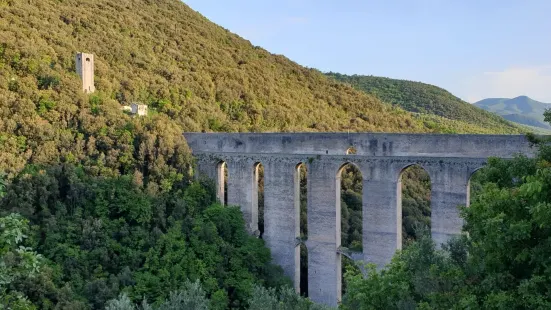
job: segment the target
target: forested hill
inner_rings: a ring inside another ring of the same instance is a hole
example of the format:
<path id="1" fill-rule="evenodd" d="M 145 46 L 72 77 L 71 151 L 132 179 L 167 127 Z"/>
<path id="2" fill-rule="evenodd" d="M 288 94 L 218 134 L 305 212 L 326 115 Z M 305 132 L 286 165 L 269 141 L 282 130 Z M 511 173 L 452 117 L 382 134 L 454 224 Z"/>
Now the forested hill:
<path id="1" fill-rule="evenodd" d="M 17 170 L 26 162 L 48 163 L 58 161 L 60 156 L 69 161 L 94 163 L 101 156 L 103 169 L 118 168 L 130 169 L 136 164 L 133 152 L 140 149 L 146 154 L 154 135 L 162 135 L 171 142 L 160 143 L 167 148 L 162 156 L 165 161 L 174 155 L 168 146 L 184 143 L 174 136 L 183 131 L 350 131 L 425 132 L 516 132 L 515 128 L 502 125 L 491 128 L 431 117 L 414 116 L 344 84 L 327 78 L 317 70 L 305 68 L 282 56 L 272 54 L 214 24 L 178 0 L 120 0 L 46 0 L 42 1 L 1 1 L 0 9 L 0 169 Z M 81 95 L 74 57 L 77 51 L 95 53 L 97 93 L 91 95 Z M 149 104 L 152 116 L 146 120 L 134 120 L 120 112 L 120 105 L 138 101 Z"/>
<path id="2" fill-rule="evenodd" d="M 504 132 L 518 130 L 515 125 L 496 115 L 464 101 L 442 88 L 433 85 L 412 81 L 373 76 L 351 75 L 345 75 L 331 72 L 326 75 L 336 80 L 347 83 L 358 89 L 375 96 L 384 101 L 403 108 L 408 111 L 419 113 L 432 114 L 452 120 L 456 120 L 483 127 L 492 130 Z"/>

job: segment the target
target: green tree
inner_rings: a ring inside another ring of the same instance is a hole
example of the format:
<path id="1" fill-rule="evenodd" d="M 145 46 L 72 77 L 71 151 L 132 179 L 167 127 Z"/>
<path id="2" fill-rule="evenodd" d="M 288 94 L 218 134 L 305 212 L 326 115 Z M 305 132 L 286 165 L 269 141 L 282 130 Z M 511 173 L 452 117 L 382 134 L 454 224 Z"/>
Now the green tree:
<path id="1" fill-rule="evenodd" d="M 522 307 L 543 309 L 551 307 L 551 270 L 549 266 L 551 259 L 551 164 L 550 148 L 547 144 L 541 144 L 538 158 L 532 159 L 520 156 L 512 161 L 493 159 L 485 176 L 485 187 L 468 209 L 462 210 L 466 221 L 465 229 L 469 234 L 469 265 L 479 302 L 485 306 L 495 305 L 501 307 Z"/>
<path id="2" fill-rule="evenodd" d="M 249 304 L 247 309 L 252 310 L 317 310 L 332 309 L 322 305 L 315 304 L 308 299 L 300 296 L 290 287 L 284 287 L 279 290 L 273 289 L 269 289 L 259 286 L 255 286 L 252 294 L 248 302 Z"/>
<path id="3" fill-rule="evenodd" d="M 418 307 L 432 309 L 464 309 L 464 305 L 470 304 L 471 296 L 466 288 L 466 278 L 461 259 L 466 247 L 461 240 L 454 240 L 447 245 L 444 250 L 437 250 L 427 231 L 422 229 L 416 233 L 420 236 L 418 240 L 396 254 L 389 265 L 379 272 L 374 265 L 370 264 L 365 267 L 365 274 L 350 269 L 345 276 L 347 289 L 343 302 L 343 309 L 414 309 Z"/>
<path id="4" fill-rule="evenodd" d="M 36 309 L 36 306 L 32 304 L 24 294 L 18 290 L 14 285 L 17 281 L 35 276 L 39 273 L 42 262 L 42 256 L 38 254 L 31 248 L 24 245 L 24 242 L 27 237 L 29 232 L 28 221 L 17 214 L 13 213 L 0 219 L 0 309 Z"/>
<path id="5" fill-rule="evenodd" d="M 127 294 L 123 293 L 116 299 L 110 300 L 108 301 L 105 309 L 108 310 L 134 310 L 138 308 L 133 304 L 133 303 L 131 299 L 129 298 Z M 144 305 L 143 309 L 148 309 L 150 306 L 145 301 L 145 307 Z"/>
<path id="6" fill-rule="evenodd" d="M 0 203 L 1 212 L 18 212 L 28 217 L 33 227 L 35 247 L 53 264 L 41 283 L 26 283 L 25 290 L 33 294 L 28 297 L 46 310 L 68 300 L 82 302 L 86 308 L 103 309 L 107 301 L 115 298 L 125 291 L 134 302 L 144 299 L 156 305 L 169 297 L 169 292 L 178 290 L 187 279 L 193 281 L 200 280 L 213 309 L 244 308 L 255 284 L 277 287 L 290 283 L 279 267 L 271 264 L 271 255 L 263 241 L 247 234 L 239 207 L 224 207 L 216 203 L 214 187 L 211 181 L 202 180 L 190 183 L 184 179 L 177 180 L 164 190 L 150 192 L 133 174 L 110 177 L 88 175 L 82 168 L 66 164 L 44 168 L 30 166 L 12 181 Z M 75 304 L 65 306 L 76 308 Z"/>
<path id="7" fill-rule="evenodd" d="M 145 310 L 178 310 L 182 309 L 205 310 L 213 309 L 210 306 L 210 301 L 206 298 L 206 293 L 203 289 L 199 281 L 193 283 L 188 280 L 186 280 L 181 290 L 171 292 L 168 298 L 157 307 L 149 305 L 145 299 L 142 302 L 140 306 L 136 306 L 129 297 L 125 293 L 121 294 L 118 298 L 108 301 L 105 310 L 134 310 L 138 309 Z"/>
<path id="8" fill-rule="evenodd" d="M 2 199 L 4 197 L 6 188 L 6 180 L 5 175 L 0 173 L 0 199 Z"/>

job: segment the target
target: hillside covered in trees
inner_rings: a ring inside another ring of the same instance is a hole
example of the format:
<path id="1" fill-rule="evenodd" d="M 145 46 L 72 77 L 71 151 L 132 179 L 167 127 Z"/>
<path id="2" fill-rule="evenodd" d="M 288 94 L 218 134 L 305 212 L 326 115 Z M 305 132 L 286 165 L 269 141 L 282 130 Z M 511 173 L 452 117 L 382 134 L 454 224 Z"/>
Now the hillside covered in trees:
<path id="1" fill-rule="evenodd" d="M 455 120 L 482 127 L 487 129 L 505 133 L 509 132 L 520 131 L 519 127 L 492 113 L 486 111 L 476 106 L 464 101 L 445 90 L 436 86 L 424 83 L 383 77 L 356 75 L 347 75 L 329 72 L 326 75 L 336 80 L 350 84 L 355 88 L 377 97 L 383 101 L 402 108 L 411 112 L 436 115 L 451 120 Z"/>
<path id="2" fill-rule="evenodd" d="M 224 207 L 215 201 L 214 186 L 200 182 L 181 182 L 161 194 L 153 194 L 143 189 L 141 181 L 130 175 L 115 177 L 100 177 L 88 176 L 79 168 L 67 164 L 42 170 L 32 166 L 14 180 L 7 190 L 0 189 L 0 211 L 8 216 L 0 219 L 0 286 L 0 305 L 6 305 L 8 309 L 104 309 L 107 301 L 116 298 L 122 291 L 136 301 L 145 300 L 152 304 L 160 303 L 173 291 L 180 289 L 187 280 L 199 280 L 212 302 L 212 309 L 244 309 L 255 285 L 278 288 L 289 283 L 278 266 L 272 266 L 270 253 L 261 240 L 248 235 L 239 207 Z M 31 225 L 21 225 L 23 220 L 13 221 L 14 214 L 24 217 Z M 21 245 L 26 252 L 20 253 Z"/>
<path id="3" fill-rule="evenodd" d="M 212 23 L 178 0 L 147 1 L 143 0 L 108 1 L 104 0 L 6 1 L 0 3 L 0 103 L 0 135 L 2 167 L 11 173 L 21 169 L 26 161 L 47 163 L 63 158 L 81 162 L 104 153 L 107 168 L 114 168 L 116 162 L 126 161 L 127 168 L 135 164 L 125 149 L 145 130 L 154 126 L 169 127 L 155 132 L 208 131 L 346 131 L 429 132 L 518 132 L 517 128 L 501 125 L 493 127 L 431 117 L 415 116 L 346 85 L 327 78 L 317 70 L 304 68 L 282 56 L 272 54 Z M 95 54 L 97 92 L 90 96 L 81 94 L 74 60 L 77 50 Z M 130 119 L 119 111 L 120 106 L 133 101 L 146 102 L 157 114 L 150 120 L 140 122 Z M 118 143 L 116 152 L 109 148 Z M 137 123 L 156 123 L 162 125 L 150 125 Z"/>
<path id="4" fill-rule="evenodd" d="M 261 240 L 246 235 L 238 208 L 222 208 L 215 201 L 211 183 L 191 180 L 193 157 L 181 133 L 185 131 L 346 131 L 490 133 L 519 133 L 518 127 L 501 124 L 474 123 L 432 115 L 413 114 L 345 84 L 331 79 L 314 69 L 307 69 L 281 56 L 272 54 L 212 23 L 177 0 L 63 0 L 23 1 L 0 1 L 0 208 L 1 224 L 6 234 L 1 236 L 1 258 L 11 269 L 4 269 L 0 275 L 6 281 L 0 286 L 1 304 L 21 305 L 31 302 L 39 309 L 103 309 L 108 301 L 123 293 L 136 303 L 143 299 L 157 307 L 187 280 L 199 280 L 212 309 L 247 309 L 256 289 L 282 288 L 288 282 L 276 266 L 270 265 L 270 255 Z M 74 57 L 77 51 L 93 53 L 95 58 L 96 93 L 82 94 Z M 346 203 L 350 205 L 346 242 L 357 245 L 358 219 L 354 217 L 358 208 L 356 182 L 347 187 Z M 414 196 L 420 190 L 421 198 L 409 197 L 421 212 L 411 218 L 427 218 L 427 192 L 412 184 L 406 195 Z M 120 107 L 135 101 L 150 105 L 149 116 L 138 118 L 124 113 Z M 404 230 L 411 235 L 412 219 Z M 16 246 L 25 246 L 25 251 L 19 253 Z"/>

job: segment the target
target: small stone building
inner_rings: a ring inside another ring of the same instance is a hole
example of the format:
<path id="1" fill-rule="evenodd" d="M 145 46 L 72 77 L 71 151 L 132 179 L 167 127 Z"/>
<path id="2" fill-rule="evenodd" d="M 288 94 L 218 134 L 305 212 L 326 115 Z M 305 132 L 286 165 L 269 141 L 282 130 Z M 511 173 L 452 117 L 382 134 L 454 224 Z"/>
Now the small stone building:
<path id="1" fill-rule="evenodd" d="M 134 103 L 132 103 L 131 106 L 131 112 L 132 114 L 136 114 L 139 116 L 143 116 L 147 115 L 148 111 L 148 106 L 144 104 Z"/>
<path id="2" fill-rule="evenodd" d="M 94 79 L 94 55 L 85 53 L 78 52 L 76 55 L 76 72 L 80 77 L 82 81 L 82 88 L 84 93 L 91 93 L 95 92 Z"/>

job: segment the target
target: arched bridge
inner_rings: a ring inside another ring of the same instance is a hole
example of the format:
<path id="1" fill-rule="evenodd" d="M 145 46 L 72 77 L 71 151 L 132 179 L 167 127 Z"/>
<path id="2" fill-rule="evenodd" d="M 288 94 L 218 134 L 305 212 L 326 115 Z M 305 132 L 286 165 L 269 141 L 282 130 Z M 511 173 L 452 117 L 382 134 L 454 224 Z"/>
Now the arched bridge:
<path id="1" fill-rule="evenodd" d="M 264 168 L 264 240 L 272 252 L 273 258 L 295 282 L 297 290 L 299 282 L 300 253 L 297 241 L 299 234 L 299 207 L 300 165 L 307 166 L 307 215 L 308 237 L 306 244 L 308 251 L 308 294 L 313 301 L 335 306 L 341 295 L 340 213 L 340 170 L 348 162 L 360 168 L 363 179 L 363 229 L 362 236 L 364 261 L 384 266 L 401 246 L 401 172 L 408 166 L 419 165 L 427 171 L 431 180 L 431 234 L 436 243 L 443 243 L 451 236 L 460 233 L 462 225 L 457 206 L 469 204 L 469 180 L 473 172 L 482 167 L 489 157 L 511 158 L 518 152 L 532 157 L 534 152 L 526 138 L 520 135 L 456 135 L 434 134 L 342 133 L 183 133 L 197 160 L 197 171 L 217 181 L 219 198 L 224 201 L 224 174 L 221 167 L 228 165 L 227 204 L 240 206 L 251 233 L 258 229 L 257 167 L 260 162 Z"/>

